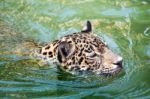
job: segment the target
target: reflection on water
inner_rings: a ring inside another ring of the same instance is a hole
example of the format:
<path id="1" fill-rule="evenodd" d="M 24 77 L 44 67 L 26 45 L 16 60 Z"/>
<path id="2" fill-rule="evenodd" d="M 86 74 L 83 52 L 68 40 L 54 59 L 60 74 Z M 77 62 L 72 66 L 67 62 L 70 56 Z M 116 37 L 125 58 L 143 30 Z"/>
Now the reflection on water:
<path id="1" fill-rule="evenodd" d="M 147 27 L 144 31 L 144 35 L 146 36 L 150 36 L 150 27 Z"/>
<path id="2" fill-rule="evenodd" d="M 150 8 L 150 2 L 147 0 L 143 1 L 141 0 L 137 1 L 129 0 L 121 1 L 117 0 L 113 1 L 108 1 L 98 0 L 100 1 L 90 0 L 76 1 L 76 2 L 64 0 L 19 0 L 21 1 L 13 0 L 1 0 L 0 3 L 0 97 L 3 98 L 51 98 L 90 98 L 88 99 L 95 98 L 150 98 L 150 81 L 149 77 L 150 65 Z M 122 56 L 123 56 L 124 60 L 124 74 L 117 75 L 114 77 L 101 77 L 97 75 L 85 76 L 75 76 L 64 72 L 57 69 L 55 65 L 47 65 L 40 62 L 30 57 L 30 54 L 35 47 L 34 43 L 43 43 L 51 41 L 59 38 L 67 34 L 80 31 L 83 25 L 86 20 L 90 20 L 94 26 L 93 32 L 105 41 L 106 41 L 111 49 Z"/>

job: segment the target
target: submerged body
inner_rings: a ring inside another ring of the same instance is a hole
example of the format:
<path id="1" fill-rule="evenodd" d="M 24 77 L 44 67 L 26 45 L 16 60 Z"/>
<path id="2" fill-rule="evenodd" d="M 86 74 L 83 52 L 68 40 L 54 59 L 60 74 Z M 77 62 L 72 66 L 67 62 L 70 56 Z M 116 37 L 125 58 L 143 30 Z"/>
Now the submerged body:
<path id="1" fill-rule="evenodd" d="M 65 36 L 58 40 L 56 40 L 45 46 L 40 49 L 39 56 L 43 58 L 48 61 L 51 61 L 57 64 L 62 69 L 68 72 L 72 73 L 77 72 L 75 73 L 89 72 L 97 74 L 107 75 L 108 74 L 115 74 L 119 72 L 121 70 L 122 66 L 122 57 L 112 52 L 104 42 L 97 36 L 92 33 L 92 29 L 91 24 L 89 21 L 87 21 L 86 28 L 80 32 Z"/>

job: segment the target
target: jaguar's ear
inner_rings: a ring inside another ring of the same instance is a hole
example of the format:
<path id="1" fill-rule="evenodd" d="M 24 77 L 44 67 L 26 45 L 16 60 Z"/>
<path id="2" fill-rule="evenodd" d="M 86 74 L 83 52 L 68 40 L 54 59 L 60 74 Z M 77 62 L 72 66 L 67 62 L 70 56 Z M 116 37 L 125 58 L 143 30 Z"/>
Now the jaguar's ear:
<path id="1" fill-rule="evenodd" d="M 65 60 L 69 55 L 70 57 L 71 49 L 72 49 L 71 45 L 67 42 L 63 41 L 65 42 L 61 42 L 58 46 L 58 53 L 57 57 L 60 63 L 64 61 L 65 61 Z"/>
<path id="2" fill-rule="evenodd" d="M 91 23 L 90 21 L 87 21 L 86 24 L 81 32 L 85 33 L 89 33 L 92 32 L 92 28 Z"/>

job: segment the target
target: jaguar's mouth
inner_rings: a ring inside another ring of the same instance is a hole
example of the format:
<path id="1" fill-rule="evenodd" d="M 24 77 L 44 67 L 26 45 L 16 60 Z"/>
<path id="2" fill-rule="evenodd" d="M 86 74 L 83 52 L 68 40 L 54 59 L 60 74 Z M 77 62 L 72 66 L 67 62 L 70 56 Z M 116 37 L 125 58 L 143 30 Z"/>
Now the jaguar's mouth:
<path id="1" fill-rule="evenodd" d="M 118 63 L 120 64 L 114 64 L 114 65 L 116 68 L 108 70 L 105 70 L 101 72 L 101 75 L 108 76 L 112 76 L 119 73 L 119 71 L 120 73 L 123 68 L 122 63 Z"/>

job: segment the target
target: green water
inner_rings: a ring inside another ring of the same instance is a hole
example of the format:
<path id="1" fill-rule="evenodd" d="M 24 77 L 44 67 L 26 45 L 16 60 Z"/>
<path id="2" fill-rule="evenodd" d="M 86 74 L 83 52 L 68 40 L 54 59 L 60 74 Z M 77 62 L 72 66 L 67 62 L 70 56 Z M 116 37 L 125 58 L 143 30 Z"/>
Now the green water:
<path id="1" fill-rule="evenodd" d="M 0 0 L 0 98 L 16 98 L 20 99 L 25 98 L 37 98 L 41 99 L 58 98 L 80 98 L 93 99 L 110 98 L 125 99 L 129 98 L 148 99 L 150 98 L 150 0 L 73 0 L 5 0 Z M 29 54 L 31 49 L 35 47 L 33 44 L 34 42 L 39 43 L 48 42 L 59 38 L 67 34 L 73 33 L 81 30 L 86 20 L 90 20 L 93 25 L 93 32 L 102 38 L 107 42 L 111 49 L 118 53 L 123 57 L 124 61 L 123 69 L 125 73 L 119 76 L 104 78 L 95 75 L 86 77 L 82 76 L 81 77 L 68 74 L 64 72 L 57 69 L 55 65 L 45 65 L 34 59 L 30 58 Z"/>

